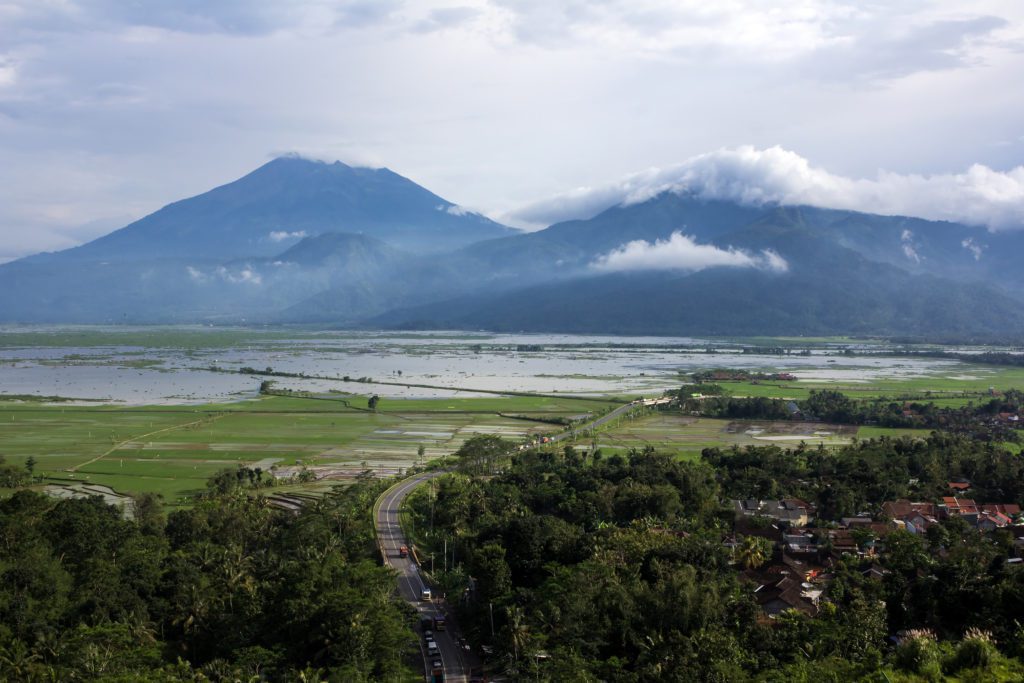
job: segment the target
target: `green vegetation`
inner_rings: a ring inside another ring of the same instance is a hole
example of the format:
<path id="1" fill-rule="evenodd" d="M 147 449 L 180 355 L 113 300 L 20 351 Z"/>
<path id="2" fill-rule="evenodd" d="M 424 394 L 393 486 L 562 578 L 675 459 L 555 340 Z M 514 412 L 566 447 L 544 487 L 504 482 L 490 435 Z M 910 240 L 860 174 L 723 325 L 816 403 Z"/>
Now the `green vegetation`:
<path id="1" fill-rule="evenodd" d="M 369 507 L 385 484 L 365 480 L 323 497 L 319 504 L 295 513 L 276 511 L 241 491 L 231 480 L 214 482 L 194 507 L 163 517 L 155 497 L 143 497 L 137 502 L 135 520 L 124 520 L 119 510 L 95 498 L 59 501 L 25 490 L 0 503 L 0 676 L 11 681 L 89 680 L 158 682 L 187 681 L 406 681 L 413 678 L 418 655 L 405 609 L 393 599 L 394 574 L 378 566 Z"/>
<path id="2" fill-rule="evenodd" d="M 757 569 L 779 560 L 773 544 L 735 528 L 728 498 L 801 496 L 817 503 L 821 528 L 891 497 L 940 495 L 951 478 L 973 472 L 978 496 L 1024 502 L 1024 465 L 1018 457 L 960 436 L 935 435 L 925 439 L 872 439 L 829 452 L 817 449 L 784 450 L 775 446 L 707 450 L 701 462 L 683 462 L 650 449 L 612 456 L 569 449 L 526 451 L 507 462 L 500 442 L 467 443 L 459 459 L 465 466 L 410 497 L 408 515 L 436 554 L 444 540 L 456 559 L 437 567 L 438 581 L 450 595 L 464 588 L 466 599 L 458 605 L 459 619 L 472 642 L 487 645 L 514 679 L 549 681 L 759 681 L 874 680 L 1017 681 L 1024 675 L 1019 617 L 1024 609 L 1024 568 L 1005 562 L 1013 550 L 1003 533 L 981 533 L 957 518 L 936 526 L 926 537 L 893 530 L 878 555 L 834 554 L 835 562 L 814 612 L 784 611 L 769 619 L 757 602 Z M 479 458 L 495 453 L 499 475 Z M 893 647 L 888 636 L 898 633 L 900 645 Z"/>
<path id="3" fill-rule="evenodd" d="M 87 482 L 107 485 L 122 493 L 150 492 L 161 494 L 168 504 L 186 503 L 186 495 L 202 490 L 207 479 L 225 467 L 259 465 L 265 472 L 285 468 L 281 475 L 297 474 L 301 465 L 310 466 L 321 475 L 348 480 L 368 468 L 387 475 L 457 449 L 464 440 L 480 433 L 497 433 L 518 437 L 558 430 L 555 424 L 500 417 L 504 411 L 559 420 L 609 408 L 614 405 L 563 398 L 528 397 L 421 400 L 383 399 L 374 413 L 366 410 L 367 398 L 324 396 L 317 398 L 272 396 L 240 403 L 184 407 L 48 406 L 0 401 L 0 448 L 11 464 L 20 466 L 30 457 L 37 461 L 36 473 L 47 483 Z"/>

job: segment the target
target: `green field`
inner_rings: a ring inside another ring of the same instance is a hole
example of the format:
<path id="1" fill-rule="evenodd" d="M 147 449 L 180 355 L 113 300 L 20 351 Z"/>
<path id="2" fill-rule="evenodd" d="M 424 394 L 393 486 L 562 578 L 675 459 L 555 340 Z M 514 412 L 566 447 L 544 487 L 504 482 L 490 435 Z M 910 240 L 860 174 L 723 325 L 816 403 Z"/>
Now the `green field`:
<path id="1" fill-rule="evenodd" d="M 853 382 L 846 380 L 827 381 L 823 380 L 746 382 L 726 381 L 715 382 L 726 390 L 729 395 L 740 397 L 760 397 L 802 400 L 807 398 L 811 390 L 825 389 L 839 391 L 855 399 L 890 398 L 897 400 L 906 398 L 931 402 L 944 407 L 954 407 L 964 405 L 969 402 L 981 403 L 990 399 L 990 388 L 1000 391 L 1024 387 L 1024 368 L 974 365 L 956 365 L 956 375 L 941 373 L 920 377 L 875 379 L 864 382 Z"/>
<path id="2" fill-rule="evenodd" d="M 9 464 L 22 464 L 30 456 L 37 460 L 36 471 L 52 483 L 84 482 L 107 485 L 122 493 L 159 492 L 171 504 L 204 487 L 207 478 L 222 468 L 249 465 L 293 474 L 303 465 L 331 479 L 344 480 L 368 468 L 388 475 L 417 464 L 418 446 L 423 445 L 428 459 L 453 452 L 466 439 L 478 433 L 495 433 L 514 438 L 560 430 L 556 424 L 499 416 L 499 412 L 548 418 L 569 418 L 610 409 L 615 404 L 567 398 L 534 398 L 528 397 L 421 400 L 382 400 L 378 412 L 365 410 L 366 397 L 346 397 L 352 407 L 335 398 L 328 400 L 276 396 L 248 402 L 182 407 L 47 406 L 17 402 L 0 403 L 0 444 Z"/>
<path id="3" fill-rule="evenodd" d="M 703 448 L 755 445 L 776 445 L 782 447 L 796 447 L 801 441 L 809 447 L 835 447 L 850 443 L 854 438 L 863 439 L 883 436 L 926 436 L 931 432 L 920 429 L 894 429 L 875 427 L 859 427 L 815 423 L 728 420 L 687 416 L 676 413 L 655 413 L 631 419 L 626 419 L 612 428 L 599 432 L 596 443 L 603 451 L 612 453 L 650 446 L 662 452 L 673 453 L 686 458 L 698 458 Z"/>

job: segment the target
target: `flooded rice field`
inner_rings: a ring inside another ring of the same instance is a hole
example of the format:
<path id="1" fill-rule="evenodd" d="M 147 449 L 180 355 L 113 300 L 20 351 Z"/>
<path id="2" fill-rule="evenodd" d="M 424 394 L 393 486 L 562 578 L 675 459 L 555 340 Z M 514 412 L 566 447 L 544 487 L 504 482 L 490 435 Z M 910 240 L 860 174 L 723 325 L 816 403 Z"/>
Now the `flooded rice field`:
<path id="1" fill-rule="evenodd" d="M 713 350 L 714 342 L 692 338 L 442 332 L 416 335 L 380 332 L 334 332 L 240 336 L 236 342 L 205 347 L 201 343 L 175 346 L 117 344 L 118 334 L 111 334 L 111 344 L 23 346 L 4 344 L 4 330 L 0 330 L 0 394 L 63 397 L 130 404 L 178 404 L 232 401 L 254 397 L 261 378 L 210 369 L 238 370 L 244 367 L 351 380 L 362 378 L 366 383 L 310 379 L 275 378 L 278 388 L 377 394 L 390 398 L 440 398 L 474 395 L 469 390 L 586 394 L 653 393 L 680 385 L 680 373 L 712 368 L 728 368 L 793 373 L 799 380 L 853 384 L 892 379 L 958 375 L 965 377 L 963 363 L 941 359 L 845 355 L 825 343 L 803 355 L 744 353 L 739 346 Z M 395 384 L 419 384 L 431 387 L 399 386 Z"/>

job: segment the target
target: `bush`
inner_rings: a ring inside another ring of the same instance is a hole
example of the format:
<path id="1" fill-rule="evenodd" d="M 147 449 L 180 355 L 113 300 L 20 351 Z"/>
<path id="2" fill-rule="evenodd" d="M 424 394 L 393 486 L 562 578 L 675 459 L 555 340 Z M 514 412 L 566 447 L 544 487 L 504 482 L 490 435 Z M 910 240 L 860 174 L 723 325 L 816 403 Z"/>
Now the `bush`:
<path id="1" fill-rule="evenodd" d="M 950 672 L 955 673 L 965 669 L 989 669 L 998 657 L 998 653 L 990 633 L 973 628 L 968 630 L 964 638 L 957 647 L 953 658 L 949 665 Z"/>
<path id="2" fill-rule="evenodd" d="M 941 665 L 941 653 L 933 633 L 927 630 L 916 630 L 909 633 L 907 637 L 898 646 L 895 655 L 895 662 L 896 666 L 908 672 L 917 674 L 930 681 L 942 680 Z"/>

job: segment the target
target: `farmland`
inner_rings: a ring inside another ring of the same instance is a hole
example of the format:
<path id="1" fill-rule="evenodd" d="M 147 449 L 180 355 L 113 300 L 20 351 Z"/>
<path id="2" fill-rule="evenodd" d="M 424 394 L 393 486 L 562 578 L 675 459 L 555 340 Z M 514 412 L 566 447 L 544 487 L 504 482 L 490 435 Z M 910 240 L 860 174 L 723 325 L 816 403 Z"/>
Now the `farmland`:
<path id="1" fill-rule="evenodd" d="M 698 458 L 702 449 L 716 446 L 720 447 L 775 444 L 784 447 L 796 447 L 802 442 L 808 447 L 822 446 L 828 448 L 849 444 L 854 438 L 863 439 L 885 436 L 926 436 L 930 430 L 914 429 L 896 429 L 798 422 L 742 421 L 687 416 L 677 413 L 654 413 L 620 421 L 611 428 L 598 433 L 596 440 L 598 447 L 608 454 L 651 446 L 660 452 L 671 453 L 687 459 Z"/>
<path id="2" fill-rule="evenodd" d="M 159 492 L 169 504 L 181 503 L 184 496 L 204 488 L 206 480 L 220 469 L 242 465 L 277 471 L 282 475 L 298 473 L 304 466 L 320 476 L 343 480 L 368 469 L 383 474 L 396 474 L 418 462 L 421 445 L 426 460 L 449 453 L 474 434 L 491 433 L 514 437 L 557 431 L 558 425 L 532 420 L 570 418 L 610 408 L 614 403 L 526 397 L 507 398 L 382 401 L 377 412 L 367 411 L 365 397 L 321 400 L 274 396 L 246 402 L 185 407 L 46 406 L 14 402 L 0 403 L 0 443 L 9 464 L 22 464 L 31 456 L 36 460 L 36 471 L 50 484 L 88 483 L 106 485 L 121 493 Z"/>

